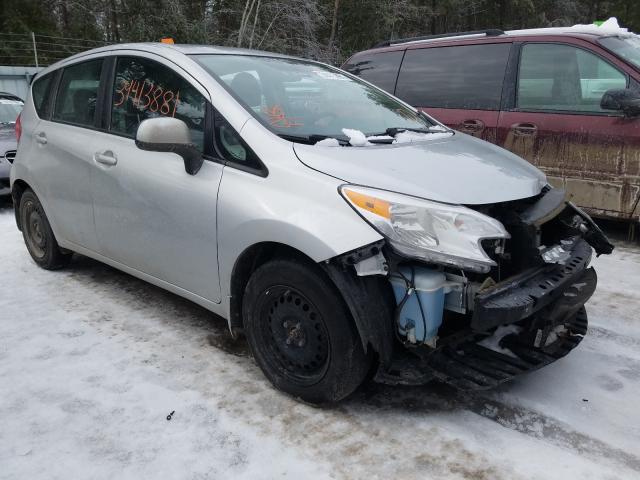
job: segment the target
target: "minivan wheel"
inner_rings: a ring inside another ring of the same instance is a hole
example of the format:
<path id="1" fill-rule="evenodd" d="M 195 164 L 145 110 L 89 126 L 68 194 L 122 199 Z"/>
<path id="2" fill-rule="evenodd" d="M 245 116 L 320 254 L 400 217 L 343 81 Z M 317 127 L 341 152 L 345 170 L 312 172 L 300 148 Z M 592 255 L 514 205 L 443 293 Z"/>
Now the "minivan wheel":
<path id="1" fill-rule="evenodd" d="M 329 279 L 325 277 L 320 269 L 296 260 L 274 260 L 259 267 L 250 278 L 243 297 L 244 327 L 251 350 L 256 361 L 269 380 L 279 389 L 310 403 L 321 404 L 336 402 L 343 399 L 355 391 L 367 375 L 371 360 L 366 354 L 343 299 Z"/>
<path id="2" fill-rule="evenodd" d="M 32 190 L 26 190 L 23 194 L 20 200 L 19 213 L 23 236 L 25 243 L 30 254 L 33 259 L 40 267 L 51 270 L 61 268 L 67 265 L 71 259 L 72 254 L 62 252 L 55 238 L 45 213 L 39 200 Z"/>

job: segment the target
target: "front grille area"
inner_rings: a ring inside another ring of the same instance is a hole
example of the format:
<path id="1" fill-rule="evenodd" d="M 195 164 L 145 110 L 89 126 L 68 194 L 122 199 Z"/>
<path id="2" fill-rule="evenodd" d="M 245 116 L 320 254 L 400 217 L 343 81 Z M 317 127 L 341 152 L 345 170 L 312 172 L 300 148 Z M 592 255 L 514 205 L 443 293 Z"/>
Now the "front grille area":
<path id="1" fill-rule="evenodd" d="M 10 150 L 5 152 L 5 158 L 6 158 L 8 162 L 12 164 L 15 158 L 17 151 L 15 150 Z"/>

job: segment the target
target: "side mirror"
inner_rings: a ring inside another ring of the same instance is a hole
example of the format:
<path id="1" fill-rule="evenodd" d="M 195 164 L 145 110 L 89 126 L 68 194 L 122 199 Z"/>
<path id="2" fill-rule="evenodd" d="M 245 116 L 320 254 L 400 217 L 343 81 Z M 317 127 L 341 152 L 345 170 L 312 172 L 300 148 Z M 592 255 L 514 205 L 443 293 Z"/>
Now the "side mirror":
<path id="1" fill-rule="evenodd" d="M 157 117 L 144 120 L 139 124 L 136 134 L 136 146 L 142 150 L 160 152 L 170 152 L 178 154 L 183 158 L 186 172 L 192 175 L 196 174 L 202 166 L 204 161 L 202 154 L 192 142 L 190 133 L 186 123 L 178 119 L 167 117 Z"/>
<path id="2" fill-rule="evenodd" d="M 627 116 L 636 116 L 640 115 L 640 92 L 629 89 L 612 89 L 606 91 L 602 97 L 600 105 L 602 109 L 621 111 Z"/>

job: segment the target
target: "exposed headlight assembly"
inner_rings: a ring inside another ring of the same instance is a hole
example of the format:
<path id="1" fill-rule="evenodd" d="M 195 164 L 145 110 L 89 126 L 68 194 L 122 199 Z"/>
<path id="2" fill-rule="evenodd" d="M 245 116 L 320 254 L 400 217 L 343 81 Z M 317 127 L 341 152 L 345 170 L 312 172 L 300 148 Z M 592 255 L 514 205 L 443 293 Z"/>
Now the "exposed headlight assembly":
<path id="1" fill-rule="evenodd" d="M 483 239 L 506 239 L 510 237 L 502 224 L 497 220 L 463 206 L 445 204 L 385 191 L 350 185 L 344 185 L 339 189 L 342 195 L 362 217 L 384 236 L 398 253 L 429 262 L 449 265 L 481 272 L 487 272 L 496 264 L 484 251 L 479 242 Z"/>

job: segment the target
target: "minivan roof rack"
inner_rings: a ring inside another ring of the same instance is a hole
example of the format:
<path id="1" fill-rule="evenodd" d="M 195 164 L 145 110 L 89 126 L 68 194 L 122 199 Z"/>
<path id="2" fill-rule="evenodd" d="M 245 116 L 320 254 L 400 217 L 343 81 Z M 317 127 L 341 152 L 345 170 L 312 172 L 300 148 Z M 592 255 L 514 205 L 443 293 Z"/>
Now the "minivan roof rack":
<path id="1" fill-rule="evenodd" d="M 475 35 L 498 36 L 506 34 L 503 30 L 497 29 L 488 29 L 484 30 L 479 30 L 460 32 L 440 34 L 413 37 L 391 40 L 381 42 L 373 46 L 372 48 L 380 48 L 399 44 L 422 41 L 425 40 L 439 39 L 453 37 Z"/>

